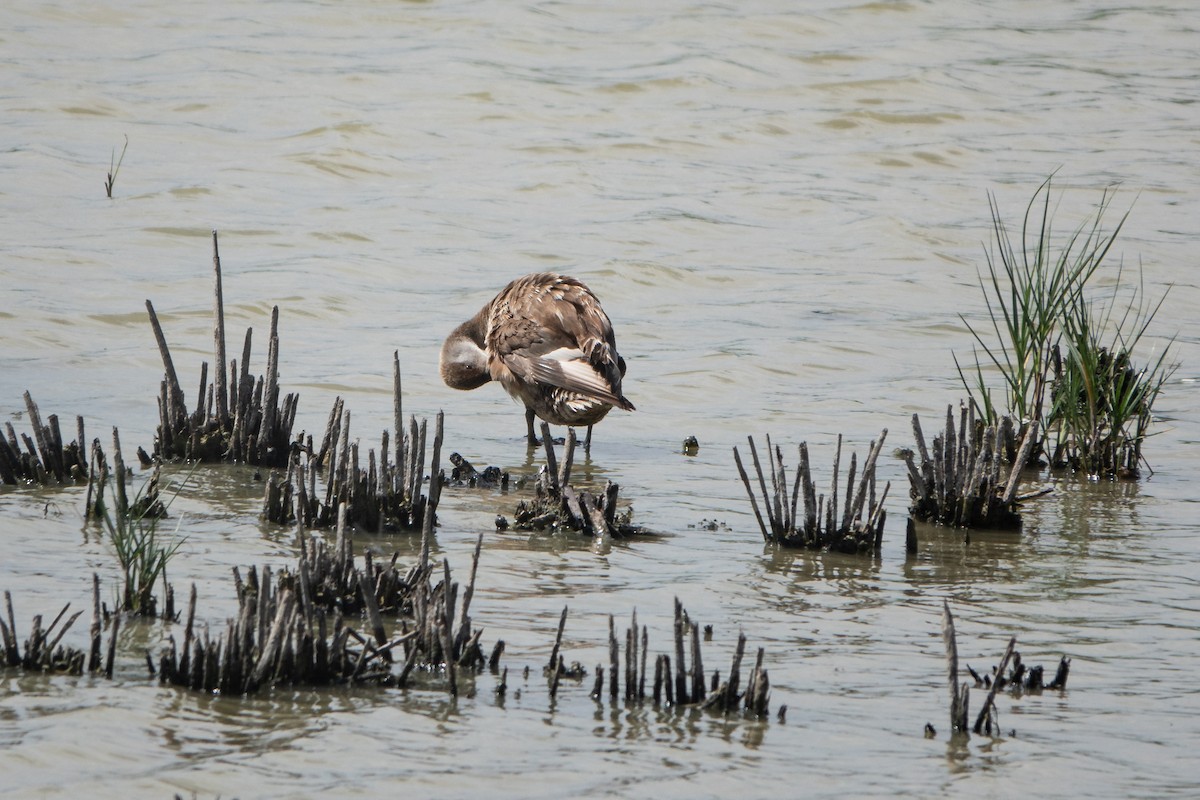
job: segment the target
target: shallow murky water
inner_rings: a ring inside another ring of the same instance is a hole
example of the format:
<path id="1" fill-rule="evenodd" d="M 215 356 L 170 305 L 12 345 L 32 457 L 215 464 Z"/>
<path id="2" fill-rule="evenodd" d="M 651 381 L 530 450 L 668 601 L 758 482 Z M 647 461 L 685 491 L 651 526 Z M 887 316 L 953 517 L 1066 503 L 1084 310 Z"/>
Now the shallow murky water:
<path id="1" fill-rule="evenodd" d="M 460 395 L 441 386 L 435 366 L 441 338 L 517 274 L 564 270 L 590 283 L 615 321 L 636 414 L 609 416 L 580 475 L 590 482 L 613 478 L 653 536 L 596 553 L 584 542 L 492 530 L 495 513 L 511 513 L 516 496 L 458 490 L 444 495 L 436 548 L 458 569 L 486 530 L 474 615 L 487 643 L 504 638 L 515 689 L 500 703 L 488 675 L 454 704 L 440 690 L 275 692 L 249 700 L 192 696 L 146 680 L 142 655 L 172 632 L 160 625 L 128 626 L 113 680 L 0 675 L 0 790 L 19 796 L 288 796 L 336 793 L 462 796 L 813 796 L 1186 796 L 1194 794 L 1200 558 L 1196 537 L 1197 279 L 1198 20 L 1190 3 L 809 3 L 508 4 L 463 0 L 431 3 L 99 4 L 5 3 L 0 26 L 0 413 L 27 432 L 21 392 L 106 441 L 114 424 L 127 447 L 151 446 L 161 368 L 143 305 L 154 300 L 186 388 L 211 354 L 211 229 L 219 229 L 230 338 L 253 325 L 260 373 L 271 306 L 281 307 L 282 386 L 302 395 L 297 428 L 320 429 L 336 395 L 344 397 L 365 447 L 391 422 L 391 352 L 400 350 L 407 414 L 446 412 L 446 445 L 476 462 L 527 472 L 521 412 L 495 386 Z M 924 530 L 919 554 L 904 556 L 905 476 L 898 460 L 880 465 L 892 488 L 883 555 L 877 560 L 773 552 L 762 545 L 729 453 L 748 433 L 811 446 L 818 469 L 827 470 L 838 432 L 859 452 L 886 426 L 889 446 L 907 446 L 913 411 L 932 429 L 960 394 L 951 353 L 970 358 L 970 338 L 958 315 L 979 320 L 985 307 L 975 280 L 989 232 L 987 191 L 1014 223 L 1037 184 L 1056 169 L 1061 230 L 1082 222 L 1108 185 L 1121 182 L 1112 217 L 1133 206 L 1117 245 L 1127 268 L 1142 264 L 1147 296 L 1174 285 L 1152 334 L 1171 337 L 1182 367 L 1159 401 L 1162 433 L 1146 447 L 1155 475 L 1131 487 L 1064 482 L 1030 510 L 1021 537 Z M 563 605 L 570 606 L 564 656 L 590 666 L 605 661 L 609 613 L 622 630 L 635 607 L 657 653 L 666 649 L 674 597 L 714 630 L 705 666 L 727 670 L 738 629 L 765 652 L 776 705 L 788 704 L 787 722 L 758 724 L 594 703 L 588 680 L 550 701 L 540 676 Z M 116 576 L 107 543 L 81 525 L 82 490 L 0 490 L 0 588 L 12 591 L 22 633 L 33 614 L 89 605 L 91 571 Z M 171 577 L 178 588 L 196 582 L 207 622 L 220 626 L 233 605 L 231 566 L 288 565 L 298 553 L 293 533 L 257 521 L 261 485 L 244 469 L 203 469 L 174 507 L 185 542 Z M 956 609 L 962 657 L 976 668 L 994 665 L 1011 633 L 1030 664 L 1073 658 L 1069 691 L 1001 702 L 1002 739 L 949 742 L 940 626 L 943 597 Z M 413 558 L 414 542 L 368 538 L 359 543 Z M 103 178 L 129 139 L 110 200 Z M 688 434 L 702 443 L 693 459 L 678 452 Z"/>

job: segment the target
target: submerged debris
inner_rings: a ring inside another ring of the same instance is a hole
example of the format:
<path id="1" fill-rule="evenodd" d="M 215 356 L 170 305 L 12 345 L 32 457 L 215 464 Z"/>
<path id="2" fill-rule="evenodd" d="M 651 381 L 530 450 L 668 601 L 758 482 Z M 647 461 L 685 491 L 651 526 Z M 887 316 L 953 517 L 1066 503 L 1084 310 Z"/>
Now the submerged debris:
<path id="1" fill-rule="evenodd" d="M 14 485 L 23 481 L 44 485 L 54 482 L 60 485 L 68 483 L 81 483 L 87 479 L 88 467 L 86 456 L 83 417 L 77 416 L 77 439 L 65 446 L 57 415 L 51 414 L 43 425 L 39 409 L 27 390 L 24 398 L 34 438 L 22 432 L 19 439 L 11 422 L 5 422 L 5 435 L 0 437 L 0 483 Z"/>
<path id="2" fill-rule="evenodd" d="M 295 447 L 284 475 L 273 472 L 267 482 L 263 503 L 263 519 L 281 524 L 297 524 L 305 528 L 328 528 L 336 522 L 338 509 L 345 504 L 349 523 L 375 532 L 414 531 L 433 526 L 444 474 L 440 469 L 444 416 L 438 412 L 429 471 L 431 478 L 427 497 L 423 492 L 427 423 L 410 417 L 407 435 L 397 434 L 393 459 L 387 430 L 383 432 L 378 461 L 374 449 L 368 450 L 366 470 L 362 467 L 358 442 L 350 440 L 350 414 L 339 397 L 334 403 L 320 448 L 315 450 L 311 436 L 304 445 Z M 395 430 L 403 430 L 398 352 L 393 354 Z M 324 469 L 326 477 L 324 492 L 318 491 L 316 474 Z"/>
<path id="3" fill-rule="evenodd" d="M 757 499 L 737 448 L 733 448 L 735 461 L 765 541 L 785 546 L 850 553 L 879 553 L 886 516 L 883 506 L 891 483 L 885 485 L 882 495 L 876 500 L 875 466 L 887 434 L 885 428 L 879 439 L 873 442 L 856 485 L 857 459 L 856 454 L 851 455 L 843 505 L 839 516 L 839 479 L 842 438 L 839 434 L 828 503 L 824 494 L 817 496 L 811 473 L 807 444 L 799 444 L 799 463 L 789 499 L 787 478 L 781 450 L 767 439 L 768 465 L 770 469 L 771 486 L 769 491 L 753 438 L 748 436 L 749 447 L 767 517 L 764 522 Z M 803 518 L 797 516 L 799 496 L 803 493 Z"/>
<path id="4" fill-rule="evenodd" d="M 277 305 L 272 310 L 266 375 L 253 380 L 248 372 L 253 328 L 246 330 L 240 369 L 236 360 L 229 361 L 227 373 L 223 299 L 217 232 L 213 230 L 214 296 L 214 358 L 216 366 L 213 383 L 207 383 L 208 362 L 202 362 L 196 410 L 189 413 L 162 328 L 150 300 L 145 302 L 164 366 L 164 378 L 160 387 L 159 407 L 160 419 L 153 454 L 158 460 L 221 461 L 280 467 L 287 465 L 290 439 L 298 402 L 298 394 L 288 394 L 281 403 L 278 382 L 279 346 L 278 328 L 279 310 Z"/>
<path id="5" fill-rule="evenodd" d="M 573 428 L 569 430 L 562 462 L 558 464 L 548 423 L 542 422 L 544 450 L 547 463 L 540 470 L 535 483 L 535 497 L 531 500 L 521 500 L 515 510 L 513 528 L 520 530 L 552 530 L 565 529 L 579 532 L 587 536 L 620 538 L 645 533 L 644 529 L 632 524 L 630 511 L 617 512 L 618 485 L 608 480 L 602 494 L 594 495 L 586 490 L 578 491 L 570 483 L 573 456 L 577 441 Z M 508 527 L 508 519 L 497 517 L 497 528 L 502 530 Z"/>
<path id="6" fill-rule="evenodd" d="M 1019 498 L 1015 494 L 1021 470 L 1035 437 L 1036 424 L 1027 426 L 1021 432 L 1019 453 L 1015 449 L 1014 423 L 1007 416 L 999 426 L 986 426 L 982 420 L 976 419 L 974 405 L 962 408 L 956 433 L 952 406 L 947 408 L 946 426 L 941 435 L 934 438 L 932 453 L 927 449 L 918 415 L 913 414 L 913 430 L 921 461 L 919 470 L 910 451 L 904 453 L 910 484 L 910 514 L 914 519 L 958 527 L 1021 530 L 1021 518 L 1017 509 L 1019 502 L 1042 493 Z"/>
<path id="7" fill-rule="evenodd" d="M 498 488 L 502 490 L 507 490 L 510 483 L 510 474 L 495 466 L 489 466 L 480 471 L 458 452 L 451 454 L 449 459 L 453 467 L 448 480 L 449 485 L 460 486 L 466 486 L 470 488 Z"/>

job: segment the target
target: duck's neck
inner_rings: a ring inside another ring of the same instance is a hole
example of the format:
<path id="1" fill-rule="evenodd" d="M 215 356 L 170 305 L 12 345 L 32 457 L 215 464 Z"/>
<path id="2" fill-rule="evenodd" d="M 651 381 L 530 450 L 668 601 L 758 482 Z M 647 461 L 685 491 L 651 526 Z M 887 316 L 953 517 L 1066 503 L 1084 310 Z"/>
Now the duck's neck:
<path id="1" fill-rule="evenodd" d="M 484 326 L 487 309 L 486 307 L 471 319 L 456 328 L 447 338 L 442 348 L 440 358 L 440 371 L 443 381 L 452 388 L 464 390 L 474 389 L 492 380 L 487 365 L 487 357 L 484 348 Z"/>

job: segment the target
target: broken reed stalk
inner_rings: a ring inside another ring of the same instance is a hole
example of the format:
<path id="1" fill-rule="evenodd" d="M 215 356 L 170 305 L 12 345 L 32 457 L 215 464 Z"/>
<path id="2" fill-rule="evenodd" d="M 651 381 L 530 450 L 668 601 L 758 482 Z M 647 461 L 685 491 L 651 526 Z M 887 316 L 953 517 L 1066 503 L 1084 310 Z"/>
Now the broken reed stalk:
<path id="1" fill-rule="evenodd" d="M 229 416 L 229 405 L 227 392 L 226 367 L 226 346 L 222 283 L 217 231 L 212 230 L 214 275 L 214 354 L 216 367 L 213 386 L 216 404 L 215 415 L 217 420 L 223 427 L 227 424 Z"/>
<path id="2" fill-rule="evenodd" d="M 656 707 L 666 706 L 674 708 L 694 707 L 728 716 L 739 713 L 747 718 L 762 719 L 769 715 L 770 682 L 763 664 L 764 651 L 760 649 L 745 692 L 740 691 L 746 642 L 745 634 L 739 634 L 728 681 L 720 682 L 718 674 L 714 673 L 711 691 L 706 690 L 701 648 L 700 624 L 692 621 L 677 597 L 674 606 L 673 638 L 674 670 L 670 654 L 656 656 L 650 694 L 646 691 L 649 642 L 647 627 L 638 625 L 636 609 L 631 616 L 631 623 L 623 638 L 616 633 L 614 618 L 609 617 L 608 648 L 608 699 L 610 704 L 642 705 L 649 699 Z M 549 662 L 544 670 L 550 680 L 551 696 L 557 691 L 559 678 L 566 673 L 561 647 L 568 610 L 564 607 Z M 603 702 L 604 666 L 598 665 L 590 696 L 598 702 Z M 625 640 L 624 670 L 621 669 L 620 641 Z"/>
<path id="3" fill-rule="evenodd" d="M 534 499 L 519 501 L 514 513 L 514 527 L 518 530 L 571 530 L 597 539 L 626 537 L 646 532 L 631 523 L 631 512 L 617 512 L 619 486 L 608 480 L 602 493 L 594 494 L 586 490 L 577 490 L 569 484 L 577 441 L 574 429 L 568 428 L 565 451 L 562 461 L 558 460 L 548 423 L 541 422 L 541 431 L 546 463 L 540 470 L 534 485 Z M 501 516 L 497 520 L 498 527 L 507 527 L 508 521 Z"/>
<path id="4" fill-rule="evenodd" d="M 460 670 L 478 671 L 486 662 L 480 646 L 481 631 L 471 629 L 470 607 L 481 544 L 477 544 L 469 583 L 463 596 L 461 613 L 455 614 L 459 589 L 445 561 L 435 586 L 433 570 L 416 566 L 401 580 L 393 562 L 386 567 L 376 566 L 368 555 L 363 569 L 353 564 L 352 541 L 342 512 L 338 547 L 331 551 L 317 540 L 303 546 L 298 569 L 273 575 L 269 568 L 249 570 L 246 580 L 234 569 L 239 608 L 236 618 L 228 620 L 226 634 L 215 641 L 195 629 L 195 588 L 190 597 L 182 650 L 173 638 L 158 660 L 160 681 L 206 692 L 249 694 L 267 686 L 348 684 L 407 685 L 414 670 L 446 674 L 448 693 L 458 694 Z M 382 615 L 384 610 L 412 615 L 412 619 L 401 623 L 401 632 L 388 635 Z M 346 624 L 347 616 L 364 610 L 369 632 L 361 633 Z M 403 648 L 402 671 L 397 675 L 391 668 L 397 648 Z"/>
<path id="5" fill-rule="evenodd" d="M 550 698 L 555 698 L 562 670 L 562 658 L 560 654 L 564 631 L 568 614 L 568 607 L 564 606 L 560 616 L 557 632 L 549 661 L 544 671 L 550 678 Z"/>
<path id="6" fill-rule="evenodd" d="M 1020 501 L 1036 495 L 1018 498 L 1016 493 L 1023 464 L 1027 461 L 1037 434 L 1037 422 L 1023 426 L 1018 448 L 1012 420 L 1006 416 L 998 426 L 987 426 L 982 418 L 976 418 L 974 404 L 966 404 L 961 409 L 956 433 L 953 406 L 948 406 L 944 431 L 933 440 L 932 456 L 927 447 L 918 415 L 913 414 L 913 431 L 921 461 L 919 469 L 910 450 L 904 454 L 910 485 L 910 513 L 915 519 L 957 527 L 1020 530 L 1022 521 L 1017 507 Z"/>
<path id="7" fill-rule="evenodd" d="M 150 299 L 146 301 L 147 311 L 164 366 L 164 379 L 160 388 L 159 406 L 160 418 L 153 454 L 160 460 L 217 461 L 243 462 L 266 466 L 286 466 L 298 399 L 298 394 L 288 394 L 280 404 L 278 381 L 279 347 L 278 327 L 279 311 L 277 306 L 272 309 L 267 372 L 255 382 L 251 381 L 248 369 L 252 329 L 247 329 L 240 373 L 237 360 L 226 363 L 223 294 L 217 232 L 213 230 L 214 297 L 214 356 L 216 365 L 213 384 L 207 384 L 208 362 L 202 364 L 200 386 L 195 413 L 189 413 L 162 327 Z"/>
<path id="8" fill-rule="evenodd" d="M 952 615 L 947 601 L 943 599 L 943 639 L 946 651 L 948 685 L 950 696 L 950 729 L 952 733 L 964 733 L 968 730 L 967 726 L 969 703 L 969 686 L 964 683 L 960 686 L 958 678 L 958 657 L 955 628 Z"/>
<path id="9" fill-rule="evenodd" d="M 119 628 L 119 615 L 111 616 L 113 625 L 108 650 L 109 655 L 106 664 L 101 663 L 101 608 L 98 576 L 93 573 L 93 615 L 90 653 L 61 643 L 64 636 L 84 611 L 80 610 L 66 618 L 71 603 L 65 605 L 47 628 L 42 629 L 42 615 L 33 616 L 29 637 L 24 640 L 24 651 L 21 646 L 16 626 L 11 593 L 5 590 L 5 615 L 0 618 L 0 645 L 3 649 L 3 658 L 0 665 L 31 671 L 77 675 L 100 672 L 102 667 L 106 677 L 112 678 L 112 660 Z"/>
<path id="10" fill-rule="evenodd" d="M 886 484 L 880 498 L 876 498 L 875 468 L 887 433 L 885 428 L 878 440 L 873 441 L 856 482 L 857 456 L 852 454 L 846 481 L 845 495 L 839 515 L 839 480 L 842 438 L 839 434 L 829 498 L 817 494 L 811 471 L 807 443 L 800 443 L 798 465 L 789 496 L 788 478 L 781 448 L 772 446 L 767 436 L 767 464 L 770 474 L 770 490 L 753 437 L 748 437 L 749 450 L 761 496 L 761 504 L 737 447 L 733 447 L 735 463 L 765 541 L 785 546 L 850 553 L 879 553 L 886 516 L 883 505 L 891 485 Z M 803 519 L 798 516 L 800 497 L 803 497 Z"/>
<path id="11" fill-rule="evenodd" d="M 1013 655 L 1017 637 L 1011 636 L 996 672 L 998 677 L 993 683 L 984 701 L 979 714 L 973 727 L 973 732 L 978 734 L 984 731 L 986 724 L 986 733 L 991 734 L 994 726 L 999 733 L 998 710 L 995 706 L 995 695 L 1002 685 L 1002 681 L 998 678 L 1003 675 Z"/>
<path id="12" fill-rule="evenodd" d="M 437 413 L 429 474 L 428 495 L 421 493 L 426 453 L 426 420 L 410 419 L 408 435 L 397 429 L 395 459 L 390 461 L 389 431 L 384 430 L 378 460 L 374 449 L 368 450 L 366 469 L 361 462 L 359 443 L 350 439 L 350 414 L 340 397 L 334 402 L 320 447 L 315 449 L 311 435 L 306 442 L 298 441 L 284 473 L 273 472 L 266 481 L 262 517 L 271 522 L 297 525 L 302 528 L 323 528 L 335 525 L 338 508 L 345 505 L 349 524 L 377 533 L 424 530 L 430 537 L 436 522 L 436 510 L 445 476 L 440 466 L 445 414 Z M 325 475 L 324 493 L 317 492 L 316 473 L 322 471 Z M 393 354 L 399 392 L 398 352 Z M 395 398 L 396 414 L 400 411 L 399 393 Z"/>
<path id="13" fill-rule="evenodd" d="M 959 682 L 959 660 L 954 621 L 947 601 L 943 599 L 942 631 L 946 654 L 950 709 L 950 727 L 952 735 L 999 733 L 998 710 L 995 703 L 996 694 L 1007 688 L 1014 693 L 1039 693 L 1046 689 L 1065 690 L 1071 660 L 1065 656 L 1061 657 L 1054 679 L 1048 685 L 1044 681 L 1044 669 L 1040 666 L 1028 667 L 1022 662 L 1020 653 L 1015 650 L 1016 636 L 1010 637 L 1002 658 L 994 673 L 995 677 L 979 674 L 968 665 L 967 670 L 975 681 L 976 688 L 987 688 L 988 693 L 973 726 L 968 727 L 970 686 Z M 932 726 L 927 724 L 927 731 L 932 731 Z"/>
<path id="14" fill-rule="evenodd" d="M 23 482 L 44 485 L 85 482 L 88 475 L 83 416 L 77 416 L 77 439 L 69 444 L 64 445 L 58 417 L 52 413 L 43 424 L 40 410 L 28 390 L 23 395 L 30 424 L 33 431 L 33 439 L 22 433 L 19 439 L 11 422 L 5 422 L 5 435 L 0 435 L 0 484 L 16 485 Z"/>

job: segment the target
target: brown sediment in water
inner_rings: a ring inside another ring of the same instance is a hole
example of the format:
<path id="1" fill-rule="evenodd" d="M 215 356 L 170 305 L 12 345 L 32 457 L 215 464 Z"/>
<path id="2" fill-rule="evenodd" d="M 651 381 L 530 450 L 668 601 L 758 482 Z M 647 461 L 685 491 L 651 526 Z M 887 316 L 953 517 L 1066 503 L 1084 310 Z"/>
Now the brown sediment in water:
<path id="1" fill-rule="evenodd" d="M 845 497 L 839 509 L 839 480 L 842 438 L 839 434 L 829 497 L 817 494 L 811 471 L 807 443 L 799 444 L 799 461 L 789 499 L 787 473 L 781 449 L 766 438 L 771 483 L 769 490 L 753 437 L 747 439 L 766 517 L 765 521 L 757 498 L 737 447 L 733 447 L 734 459 L 765 541 L 787 547 L 854 553 L 880 553 L 886 514 L 883 505 L 891 485 L 885 485 L 882 495 L 876 499 L 875 467 L 887 433 L 885 428 L 878 440 L 873 441 L 856 485 L 857 454 L 852 453 L 846 479 Z M 798 516 L 798 500 L 803 495 L 803 516 Z"/>

